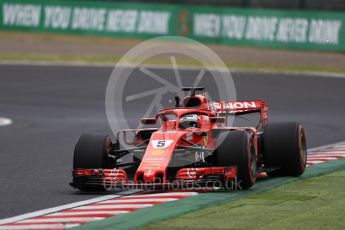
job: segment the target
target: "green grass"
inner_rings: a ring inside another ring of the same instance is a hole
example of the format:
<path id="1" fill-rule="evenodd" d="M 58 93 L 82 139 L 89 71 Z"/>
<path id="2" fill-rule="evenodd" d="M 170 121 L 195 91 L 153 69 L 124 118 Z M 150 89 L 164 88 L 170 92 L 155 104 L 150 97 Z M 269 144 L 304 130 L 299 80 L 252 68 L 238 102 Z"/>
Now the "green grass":
<path id="1" fill-rule="evenodd" d="M 143 229 L 162 229 L 163 225 L 165 229 L 257 229 L 267 230 L 302 229 L 345 229 L 344 212 L 345 214 L 345 170 L 339 172 L 303 180 L 299 180 L 266 192 L 261 193 L 237 200 L 225 203 L 217 206 L 213 206 L 183 215 L 173 219 L 153 223 L 140 228 Z"/>
<path id="2" fill-rule="evenodd" d="M 115 64 L 119 61 L 121 57 L 101 55 L 66 55 L 44 54 L 27 54 L 5 53 L 0 53 L 0 61 L 20 61 L 40 62 L 59 63 L 63 62 L 72 63 L 101 64 Z M 284 72 L 306 72 L 304 73 L 312 72 L 341 74 L 345 74 L 345 66 L 341 67 L 333 66 L 319 66 L 302 64 L 300 65 L 279 65 L 256 63 L 249 63 L 233 62 L 225 60 L 224 61 L 227 67 L 231 70 L 254 71 Z M 170 59 L 166 58 L 153 58 L 144 61 L 143 64 L 152 65 L 171 65 Z M 179 58 L 178 61 L 179 66 L 190 67 L 202 67 L 200 62 L 186 58 Z M 137 59 L 128 64 L 136 64 L 141 62 L 140 56 Z M 209 64 L 210 67 L 217 68 L 217 66 L 213 66 Z"/>

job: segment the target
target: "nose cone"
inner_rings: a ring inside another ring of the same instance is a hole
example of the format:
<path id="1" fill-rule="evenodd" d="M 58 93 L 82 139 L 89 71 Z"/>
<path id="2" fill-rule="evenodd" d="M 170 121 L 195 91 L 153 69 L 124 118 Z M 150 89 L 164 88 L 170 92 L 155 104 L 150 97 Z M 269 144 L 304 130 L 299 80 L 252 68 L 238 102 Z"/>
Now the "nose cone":
<path id="1" fill-rule="evenodd" d="M 182 136 L 183 136 L 184 132 L 174 131 L 166 131 L 163 133 L 162 131 L 158 131 L 153 133 L 142 161 L 136 173 L 135 180 L 136 182 L 153 183 L 166 183 L 166 170 L 169 164 L 172 157 L 177 144 Z"/>

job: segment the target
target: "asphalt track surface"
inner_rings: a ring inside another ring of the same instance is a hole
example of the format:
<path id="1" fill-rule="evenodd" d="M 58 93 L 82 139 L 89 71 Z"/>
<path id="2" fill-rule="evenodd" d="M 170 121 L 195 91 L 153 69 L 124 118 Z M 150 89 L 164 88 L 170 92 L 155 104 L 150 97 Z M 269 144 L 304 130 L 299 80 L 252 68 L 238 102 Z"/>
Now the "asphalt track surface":
<path id="1" fill-rule="evenodd" d="M 10 118 L 14 121 L 12 125 L 0 127 L 0 219 L 55 206 L 88 199 L 102 195 L 103 194 L 82 194 L 71 188 L 68 184 L 71 179 L 71 171 L 74 145 L 80 134 L 86 132 L 95 132 L 110 133 L 110 129 L 106 119 L 104 102 L 105 90 L 112 68 L 107 67 L 36 66 L 18 65 L 0 65 L 0 116 Z M 344 104 L 345 92 L 345 78 L 332 78 L 312 76 L 277 74 L 247 73 L 233 73 L 238 99 L 266 99 L 270 105 L 270 121 L 299 121 L 303 123 L 307 134 L 309 148 L 345 140 L 345 108 Z M 171 75 L 172 70 L 156 69 L 153 71 L 162 76 L 167 76 Z M 188 70 L 183 70 L 181 76 L 195 75 L 200 71 Z M 142 101 L 132 113 L 136 114 L 146 105 Z M 136 81 L 128 85 L 138 85 Z M 137 71 L 133 74 L 141 75 Z"/>

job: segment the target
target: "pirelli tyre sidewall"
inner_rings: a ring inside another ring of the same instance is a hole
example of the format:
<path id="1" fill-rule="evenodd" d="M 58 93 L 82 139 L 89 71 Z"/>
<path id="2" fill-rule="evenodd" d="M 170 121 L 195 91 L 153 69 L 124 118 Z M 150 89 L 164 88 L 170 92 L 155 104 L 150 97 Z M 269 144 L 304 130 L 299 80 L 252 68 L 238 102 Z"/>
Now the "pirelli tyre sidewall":
<path id="1" fill-rule="evenodd" d="M 300 123 L 296 122 L 287 122 L 285 123 L 277 123 L 269 124 L 264 130 L 264 136 L 263 134 L 264 142 L 264 156 L 265 166 L 269 168 L 277 168 L 277 170 L 272 171 L 268 171 L 268 176 L 297 176 L 302 175 L 306 167 L 307 157 L 307 149 L 306 138 L 305 133 L 303 127 Z"/>
<path id="2" fill-rule="evenodd" d="M 219 135 L 218 140 L 220 144 L 215 152 L 215 161 L 217 166 L 228 167 L 233 166 L 237 166 L 238 170 L 237 181 L 242 189 L 248 189 L 255 183 L 256 179 L 256 157 L 254 144 L 253 137 L 246 131 L 225 131 Z"/>

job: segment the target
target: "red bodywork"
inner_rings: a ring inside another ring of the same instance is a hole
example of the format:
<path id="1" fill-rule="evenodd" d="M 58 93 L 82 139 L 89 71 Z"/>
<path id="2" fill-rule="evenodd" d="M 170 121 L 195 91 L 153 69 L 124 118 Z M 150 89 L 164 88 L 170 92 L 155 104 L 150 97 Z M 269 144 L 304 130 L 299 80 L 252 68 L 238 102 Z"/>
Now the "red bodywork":
<path id="1" fill-rule="evenodd" d="M 155 118 L 144 118 L 143 121 L 150 121 L 154 123 L 160 119 L 162 127 L 133 130 L 121 130 L 117 136 L 118 139 L 122 138 L 126 144 L 133 146 L 137 146 L 146 141 L 141 134 L 146 132 L 150 132 L 149 141 L 141 153 L 142 159 L 131 179 L 127 173 L 125 167 L 118 167 L 113 169 L 95 170 L 88 171 L 84 169 L 76 169 L 74 173 L 80 175 L 92 174 L 96 176 L 100 175 L 103 179 L 103 184 L 130 184 L 151 183 L 166 184 L 179 182 L 182 183 L 197 182 L 214 175 L 222 176 L 228 181 L 233 180 L 236 176 L 237 170 L 236 165 L 225 167 L 204 167 L 182 166 L 177 168 L 173 175 L 169 175 L 169 167 L 171 167 L 173 157 L 179 154 L 179 149 L 191 149 L 195 148 L 195 158 L 199 157 L 202 159 L 204 153 L 199 153 L 195 146 L 199 146 L 207 151 L 211 151 L 215 150 L 217 143 L 216 133 L 226 130 L 248 130 L 254 138 L 256 156 L 258 151 L 257 137 L 257 133 L 262 132 L 263 127 L 266 125 L 268 117 L 268 104 L 264 101 L 218 102 L 213 102 L 209 97 L 207 93 L 204 93 L 192 96 L 189 96 L 184 99 L 181 107 L 166 109 L 159 112 Z M 227 115 L 232 114 L 245 114 L 255 112 L 260 113 L 260 120 L 257 127 L 227 127 Z M 187 114 L 198 114 L 199 120 L 198 127 L 188 128 L 184 129 L 179 126 L 179 119 Z M 128 141 L 127 138 L 129 132 L 136 132 L 135 140 Z"/>

